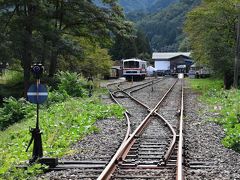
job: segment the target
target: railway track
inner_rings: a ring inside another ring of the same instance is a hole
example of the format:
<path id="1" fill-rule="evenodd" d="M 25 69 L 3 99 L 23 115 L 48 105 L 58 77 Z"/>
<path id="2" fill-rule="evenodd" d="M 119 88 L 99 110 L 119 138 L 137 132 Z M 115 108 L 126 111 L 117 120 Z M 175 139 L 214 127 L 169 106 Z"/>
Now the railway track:
<path id="1" fill-rule="evenodd" d="M 179 124 L 178 137 L 175 131 L 170 124 L 161 115 L 156 112 L 163 101 L 171 91 L 177 82 L 177 80 L 168 90 L 154 108 L 150 110 L 150 111 L 138 127 L 134 131 L 126 141 L 122 145 L 119 149 L 106 168 L 97 179 L 146 179 L 153 178 L 158 179 L 164 178 L 173 179 L 175 178 L 180 179 L 183 177 L 182 172 L 182 162 L 183 164 L 182 155 L 182 144 L 183 140 L 182 135 L 182 125 L 181 121 Z M 181 88 L 182 92 L 181 105 L 181 114 L 180 118 L 182 121 L 183 113 L 183 88 Z M 144 103 L 142 106 L 146 106 Z M 173 172 L 177 169 L 175 173 Z"/>
<path id="2" fill-rule="evenodd" d="M 50 166 L 49 171 L 60 171 L 58 172 L 64 171 L 64 174 L 66 174 L 66 176 L 72 176 L 73 178 L 76 177 L 70 174 L 74 172 L 78 173 L 77 178 L 84 179 L 95 179 L 99 176 L 106 166 L 111 159 L 111 155 L 107 154 L 100 154 L 100 155 L 93 157 L 95 158 L 87 159 L 82 158 L 78 159 L 74 158 L 75 160 L 63 160 L 59 161 L 59 163 L 57 167 L 51 167 Z M 135 85 L 128 83 L 127 84 L 128 87 L 125 86 L 123 89 L 127 91 L 128 89 L 129 91 L 133 90 L 142 89 L 144 85 L 145 87 L 152 83 L 152 80 L 148 80 L 148 81 L 144 83 L 140 82 Z M 123 86 L 126 82 L 120 82 L 122 83 L 110 84 L 111 88 L 109 88 L 111 92 L 122 90 L 123 91 L 119 86 Z M 125 112 L 125 116 L 127 120 L 127 127 L 126 134 L 124 138 L 123 143 L 127 139 L 130 133 L 130 125 L 129 114 Z M 115 150 L 115 153 L 117 149 L 108 148 L 114 153 Z M 113 94 L 114 93 L 110 93 L 110 94 L 114 101 L 115 98 Z M 136 106 L 137 102 L 133 105 Z M 65 177 L 61 177 L 62 180 Z M 121 145 L 119 143 L 118 147 Z"/>
<path id="3" fill-rule="evenodd" d="M 186 131 L 186 139 L 190 144 L 183 149 L 183 84 L 180 80 L 173 86 L 172 90 L 169 90 L 169 84 L 175 80 L 170 78 L 168 79 L 162 79 L 158 82 L 155 80 L 147 80 L 143 82 L 135 82 L 132 84 L 128 82 L 117 83 L 109 85 L 110 95 L 118 104 L 127 105 L 127 111 L 125 115 L 128 123 L 122 123 L 121 127 L 127 134 L 122 133 L 121 137 L 114 141 L 115 147 L 112 142 L 108 144 L 105 143 L 102 147 L 108 147 L 90 158 L 88 154 L 82 158 L 71 161 L 64 161 L 60 162 L 59 166 L 49 170 L 57 170 L 58 172 L 50 174 L 43 179 L 71 179 L 81 179 L 85 180 L 96 179 L 120 179 L 184 179 L 188 180 L 193 179 L 202 179 L 204 176 L 207 179 L 214 179 L 214 177 L 223 177 L 219 171 L 219 167 L 222 161 L 218 161 L 212 156 L 212 153 L 205 155 L 197 138 L 202 136 L 195 137 L 195 134 L 200 134 L 196 128 L 190 134 L 187 129 L 191 129 L 193 124 L 200 126 L 195 122 L 190 122 Z M 109 127 L 110 133 L 102 131 L 104 134 L 96 136 L 106 138 L 111 134 L 112 126 L 103 124 L 102 127 Z M 195 102 L 186 101 L 186 117 L 189 118 L 188 110 Z M 156 97 L 158 94 L 161 98 L 161 102 Z M 170 91 L 164 95 L 163 91 Z M 195 120 L 196 114 L 191 120 Z M 117 128 L 112 132 L 115 133 Z M 199 147 L 197 150 L 195 147 Z"/>
<path id="4" fill-rule="evenodd" d="M 122 143 L 123 144 L 119 144 L 119 149 L 111 150 L 116 152 L 116 154 L 112 156 L 103 154 L 90 160 L 86 160 L 60 161 L 60 164 L 54 168 L 50 168 L 50 170 L 60 171 L 63 170 L 65 175 L 76 179 L 76 177 L 70 174 L 77 174 L 77 179 L 147 179 L 152 178 L 159 179 L 163 178 L 172 179 L 176 176 L 176 162 L 178 146 L 176 144 L 178 143 L 176 134 L 174 130 L 171 126 L 157 111 L 161 104 L 170 92 L 171 92 L 177 81 L 169 89 L 164 86 L 163 87 L 164 81 L 169 81 L 169 79 L 160 79 L 155 80 L 149 80 L 143 83 L 139 83 L 135 85 L 125 86 L 123 82 L 109 85 L 110 94 L 114 101 L 124 105 L 124 102 L 128 102 L 130 105 L 125 115 L 127 122 L 126 134 Z M 151 104 L 143 104 L 144 100 L 138 97 L 136 92 L 141 93 L 149 90 L 153 93 L 159 94 L 163 96 L 153 109 Z M 161 81 L 162 88 L 158 88 L 158 85 Z M 163 93 L 167 88 L 168 92 L 163 95 Z M 166 159 L 166 154 L 170 154 L 168 156 Z M 65 170 L 67 169 L 73 169 L 71 170 Z M 136 111 L 137 108 L 139 112 Z"/>
<path id="5" fill-rule="evenodd" d="M 121 105 L 127 109 L 127 114 L 130 116 L 128 116 L 131 126 L 131 130 L 134 130 L 141 122 L 148 113 L 150 111 L 150 107 L 149 107 L 141 102 L 142 101 L 130 95 L 134 92 L 144 91 L 148 88 L 159 83 L 163 81 L 162 79 L 150 79 L 143 82 L 139 82 L 134 85 L 130 83 L 128 83 L 128 87 L 124 87 L 123 83 L 118 84 L 114 84 L 115 88 L 116 89 L 110 89 L 110 94 L 114 100 L 114 101 L 120 105 Z"/>

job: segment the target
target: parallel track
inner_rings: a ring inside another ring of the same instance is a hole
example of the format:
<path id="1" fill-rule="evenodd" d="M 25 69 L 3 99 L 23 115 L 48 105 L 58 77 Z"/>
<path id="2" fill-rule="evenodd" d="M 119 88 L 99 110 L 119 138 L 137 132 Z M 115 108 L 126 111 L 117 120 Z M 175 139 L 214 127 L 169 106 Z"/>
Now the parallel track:
<path id="1" fill-rule="evenodd" d="M 183 106 L 183 88 L 181 88 L 182 92 L 182 102 L 179 133 L 178 137 L 178 141 L 176 141 L 177 137 L 175 132 L 171 125 L 159 114 L 156 112 L 160 105 L 168 94 L 173 88 L 177 81 L 168 90 L 162 98 L 157 104 L 147 115 L 141 123 L 124 143 L 120 147 L 117 152 L 108 165 L 98 178 L 99 179 L 133 179 L 163 178 L 163 169 L 168 172 L 164 177 L 167 178 L 171 178 L 175 177 L 178 179 L 182 179 L 182 143 L 183 139 L 182 134 L 182 128 Z M 170 136 L 166 137 L 163 136 L 164 132 L 168 132 L 166 131 L 172 132 L 173 139 L 170 144 L 166 154 L 165 155 L 166 149 Z M 177 164 L 173 161 L 172 165 L 170 162 L 171 161 L 170 156 L 174 157 L 174 153 L 178 154 L 177 155 Z M 150 171 L 151 173 L 146 175 L 146 169 L 151 169 Z M 174 169 L 177 167 L 177 174 L 174 175 Z M 142 106 L 147 107 L 144 103 Z M 127 96 L 131 96 L 129 92 Z M 167 128 L 163 126 L 167 124 Z M 164 161 L 164 164 L 160 163 Z M 151 172 L 155 170 L 157 172 Z M 130 98 L 134 99 L 133 97 Z"/>
<path id="2" fill-rule="evenodd" d="M 102 154 L 92 160 L 66 161 L 62 161 L 56 168 L 50 168 L 50 170 L 64 170 L 65 175 L 73 178 L 72 173 L 77 174 L 77 179 L 96 179 L 100 180 L 115 179 L 119 180 L 132 179 L 175 179 L 179 180 L 186 179 L 194 179 L 195 176 L 190 173 L 200 173 L 208 169 L 215 168 L 214 163 L 199 159 L 188 159 L 188 150 L 185 146 L 186 151 L 183 151 L 184 138 L 183 129 L 184 96 L 183 87 L 183 80 L 178 80 L 163 96 L 161 91 L 165 91 L 165 87 L 160 88 L 156 86 L 162 80 L 162 87 L 165 79 L 151 79 L 146 82 L 139 82 L 137 85 L 128 83 L 129 87 L 124 87 L 126 82 L 109 84 L 108 87 L 111 98 L 117 103 L 121 105 L 130 104 L 125 114 L 127 127 L 125 136 L 119 148 L 114 150 L 110 150 L 108 155 Z M 147 95 L 149 92 L 149 97 L 153 97 L 160 93 L 161 99 L 155 106 L 140 97 Z M 111 157 L 111 151 L 116 153 Z M 140 117 L 136 118 L 139 114 L 143 114 Z M 135 113 L 137 108 L 139 112 Z M 175 101 L 179 98 L 179 102 Z M 73 169 L 69 171 L 65 169 Z"/>
<path id="3" fill-rule="evenodd" d="M 110 161 L 112 157 L 108 156 L 101 155 L 98 157 L 96 157 L 92 160 L 71 160 L 65 161 L 67 160 L 59 161 L 59 165 L 55 167 L 51 167 L 50 166 L 49 171 L 55 170 L 53 171 L 58 171 L 70 169 L 75 169 L 78 174 L 78 178 L 85 179 L 97 179 L 106 166 Z M 128 93 L 124 90 L 129 91 L 133 90 L 135 91 L 151 85 L 153 81 L 151 80 L 146 81 L 148 82 L 140 83 L 135 86 L 133 85 L 130 87 L 123 89 L 120 88 L 121 85 L 125 84 L 125 82 L 115 83 L 108 85 L 110 87 L 109 90 L 111 98 L 117 103 L 119 102 L 117 101 L 116 100 L 116 95 L 113 94 L 115 93 L 122 92 L 127 96 Z M 126 141 L 130 134 L 131 129 L 131 124 L 129 118 L 129 113 L 127 112 L 124 114 L 127 121 L 127 128 L 125 137 L 123 140 L 122 144 Z M 135 105 L 139 103 L 135 102 Z M 145 107 L 146 111 L 147 113 L 147 107 L 146 109 Z M 160 81 L 158 80 L 153 80 L 156 81 Z M 68 174 L 68 172 L 65 173 Z"/>

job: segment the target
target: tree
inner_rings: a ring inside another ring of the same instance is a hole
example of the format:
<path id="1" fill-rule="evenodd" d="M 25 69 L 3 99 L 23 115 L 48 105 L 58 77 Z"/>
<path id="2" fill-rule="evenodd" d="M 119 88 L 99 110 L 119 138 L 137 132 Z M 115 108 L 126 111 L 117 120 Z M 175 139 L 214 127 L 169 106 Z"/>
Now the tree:
<path id="1" fill-rule="evenodd" d="M 122 59 L 135 58 L 147 58 L 148 60 L 149 55 L 151 52 L 151 50 L 148 38 L 145 35 L 142 31 L 138 30 L 136 34 L 132 34 L 132 36 L 128 37 L 126 37 L 116 36 L 114 45 L 112 47 L 110 52 L 113 57 L 113 59 L 118 60 Z"/>
<path id="2" fill-rule="evenodd" d="M 193 54 L 193 58 L 202 64 L 206 64 L 210 66 L 213 70 L 219 74 L 219 76 L 224 78 L 225 88 L 229 89 L 232 83 L 233 71 L 233 63 L 236 46 L 236 28 L 235 28 L 237 13 L 234 0 L 210 0 L 203 2 L 200 7 L 196 8 L 190 13 L 188 15 L 186 23 L 185 30 L 189 38 Z"/>
<path id="3" fill-rule="evenodd" d="M 44 0 L 40 1 L 36 0 L 21 0 L 17 1 L 9 0 L 4 0 L 0 2 L 0 18 L 1 22 L 0 26 L 1 32 L 0 30 L 1 47 L 6 46 L 6 48 L 1 49 L 0 53 L 4 55 L 6 59 L 16 59 L 20 60 L 24 71 L 24 77 L 25 93 L 27 91 L 30 75 L 30 67 L 33 61 L 41 61 L 45 66 L 49 73 L 49 76 L 53 76 L 60 65 L 59 63 L 59 59 L 69 60 L 62 58 L 67 56 L 76 58 L 80 57 L 83 53 L 81 46 L 85 44 L 73 43 L 73 39 L 66 39 L 65 35 L 69 34 L 73 37 L 86 37 L 93 42 L 98 42 L 100 47 L 110 47 L 112 37 L 117 36 L 127 37 L 132 31 L 132 26 L 125 20 L 121 9 L 117 4 L 115 0 L 101 0 L 108 6 L 104 7 L 98 7 L 90 0 Z"/>
<path id="4" fill-rule="evenodd" d="M 116 36 L 114 44 L 111 49 L 110 52 L 114 60 L 119 60 L 124 59 L 133 58 L 137 57 L 137 49 L 135 41 L 135 37 L 133 36 L 129 38 L 130 37 L 124 37 L 117 35 L 119 36 Z"/>
<path id="5" fill-rule="evenodd" d="M 61 64 L 60 70 L 64 71 L 68 70 L 80 73 L 86 77 L 92 76 L 90 77 L 92 77 L 108 75 L 111 64 L 112 61 L 107 49 L 101 48 L 97 42 L 91 42 L 93 41 L 87 38 L 81 38 L 68 35 L 65 35 L 64 38 L 67 39 L 72 39 L 72 40 L 75 44 L 79 44 L 83 53 L 82 52 L 81 56 L 74 56 L 66 54 L 59 59 L 63 62 L 59 63 Z"/>
<path id="6" fill-rule="evenodd" d="M 5 41 L 1 42 L 3 44 L 8 44 L 7 49 L 11 49 L 11 53 L 9 53 L 5 49 L 5 53 L 13 55 L 7 58 L 11 59 L 13 58 L 20 59 L 22 66 L 24 70 L 24 81 L 25 93 L 27 89 L 30 77 L 30 69 L 33 58 L 32 54 L 33 50 L 33 46 L 34 40 L 33 35 L 39 22 L 38 19 L 40 11 L 39 5 L 38 1 L 33 0 L 23 1 L 24 0 L 16 1 L 5 1 L 1 1 L 0 5 L 1 9 L 0 18 L 2 22 L 0 26 L 1 32 L 1 36 L 5 36 Z"/>
<path id="7" fill-rule="evenodd" d="M 139 30 L 138 30 L 136 35 L 135 44 L 136 42 L 137 50 L 138 54 L 142 54 L 144 53 L 151 54 L 151 48 L 149 43 L 149 39 L 148 39 L 143 31 Z"/>
<path id="8" fill-rule="evenodd" d="M 64 49 L 65 44 L 61 39 L 62 35 L 66 34 L 70 34 L 77 37 L 86 37 L 94 41 L 98 41 L 102 47 L 106 47 L 109 43 L 113 33 L 122 36 L 128 35 L 128 33 L 132 31 L 130 24 L 124 20 L 124 17 L 121 9 L 114 0 L 103 0 L 103 3 L 107 5 L 107 7 L 98 7 L 90 1 L 81 1 L 75 0 L 69 1 L 57 0 L 54 5 L 55 8 L 53 9 L 52 16 L 54 20 L 54 26 L 52 25 L 55 36 L 53 36 L 52 41 L 52 46 L 51 59 L 49 71 L 49 76 L 53 76 L 55 74 L 57 66 L 57 59 L 58 55 L 62 53 L 61 49 Z"/>

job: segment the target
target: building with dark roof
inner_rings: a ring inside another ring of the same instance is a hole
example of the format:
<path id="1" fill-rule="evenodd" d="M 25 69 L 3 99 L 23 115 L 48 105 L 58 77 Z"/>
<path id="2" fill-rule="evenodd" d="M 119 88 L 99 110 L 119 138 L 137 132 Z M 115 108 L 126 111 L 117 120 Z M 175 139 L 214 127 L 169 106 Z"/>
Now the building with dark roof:
<path id="1" fill-rule="evenodd" d="M 192 54 L 189 52 L 165 52 L 159 53 L 155 52 L 154 54 L 153 52 L 152 58 L 154 62 L 154 65 L 157 70 L 157 72 L 161 74 L 176 73 L 183 72 L 181 73 L 186 73 L 189 71 L 190 67 L 193 63 L 193 61 L 190 56 Z"/>

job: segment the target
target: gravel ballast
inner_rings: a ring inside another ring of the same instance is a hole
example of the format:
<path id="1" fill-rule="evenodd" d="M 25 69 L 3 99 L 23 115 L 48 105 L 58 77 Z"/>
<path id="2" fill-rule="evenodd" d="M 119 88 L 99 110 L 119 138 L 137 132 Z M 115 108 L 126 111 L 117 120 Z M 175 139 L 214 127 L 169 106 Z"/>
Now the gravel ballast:
<path id="1" fill-rule="evenodd" d="M 185 93 L 186 95 L 185 102 L 185 111 L 186 115 L 185 120 L 185 136 L 187 151 L 187 160 L 192 161 L 199 161 L 208 162 L 212 167 L 204 169 L 198 170 L 200 169 L 195 170 L 190 168 L 186 168 L 187 179 L 196 180 L 200 179 L 215 180 L 235 180 L 240 179 L 240 154 L 230 149 L 225 148 L 221 143 L 221 140 L 224 136 L 224 132 L 223 128 L 213 122 L 209 122 L 209 119 L 215 115 L 209 112 L 210 108 L 206 105 L 198 101 L 199 94 L 194 93 L 189 89 L 187 89 Z"/>
<path id="2" fill-rule="evenodd" d="M 226 148 L 221 144 L 221 140 L 224 136 L 223 128 L 213 123 L 206 121 L 214 115 L 208 112 L 208 107 L 197 100 L 198 94 L 192 92 L 189 88 L 185 88 L 185 105 L 184 132 L 186 143 L 186 159 L 188 162 L 197 161 L 211 162 L 211 168 L 201 169 L 194 169 L 187 167 L 185 170 L 186 179 L 192 180 L 203 179 L 229 180 L 240 179 L 240 154 L 232 150 Z M 74 155 L 63 157 L 63 160 L 104 160 L 100 157 L 107 157 L 110 159 L 113 154 L 121 143 L 124 138 L 126 131 L 126 123 L 124 120 L 120 121 L 113 118 L 106 119 L 97 121 L 95 125 L 99 128 L 99 132 L 94 134 L 90 134 L 71 147 L 76 152 Z M 48 173 L 40 176 L 38 179 L 80 179 L 81 175 L 80 170 L 76 169 L 67 170 L 54 172 L 54 171 Z M 153 107 L 157 99 L 150 100 L 152 88 L 145 88 L 139 92 L 140 96 L 137 96 L 138 92 L 134 92 L 135 97 L 141 97 L 139 100 L 146 103 L 149 107 Z M 136 113 L 132 112 L 135 109 L 131 101 L 129 104 L 123 104 L 127 107 L 131 107 L 130 113 L 132 113 L 134 118 L 143 118 L 138 116 L 146 113 L 144 109 L 140 112 Z M 157 83 L 154 87 L 154 94 L 161 91 L 161 83 Z M 103 101 L 107 103 L 114 103 L 109 99 L 105 95 Z M 167 85 L 166 81 L 163 80 L 165 88 Z M 173 83 L 172 78 L 169 82 L 169 84 Z M 131 84 L 127 83 L 126 87 Z"/>

